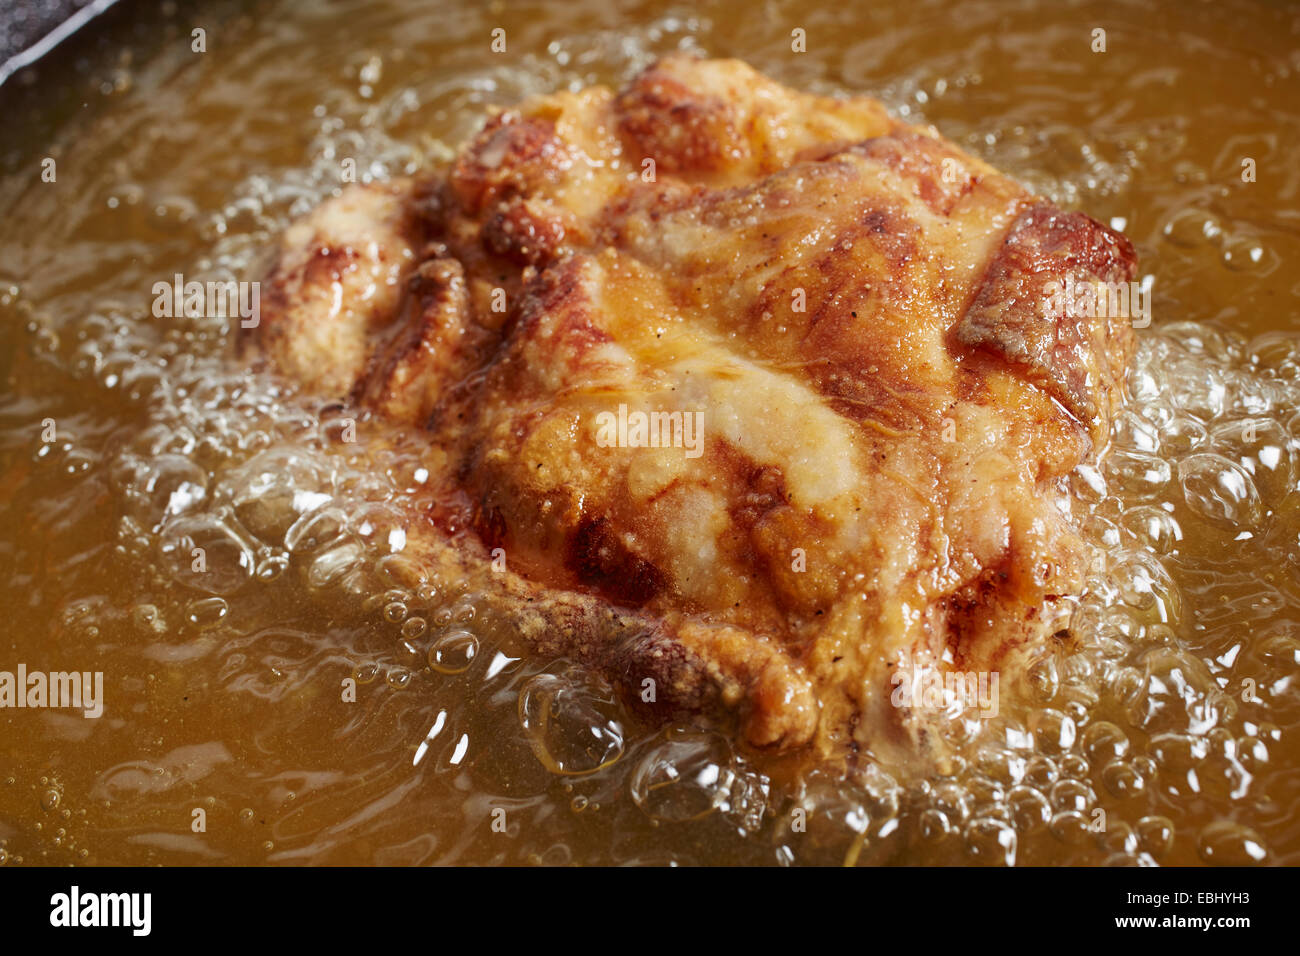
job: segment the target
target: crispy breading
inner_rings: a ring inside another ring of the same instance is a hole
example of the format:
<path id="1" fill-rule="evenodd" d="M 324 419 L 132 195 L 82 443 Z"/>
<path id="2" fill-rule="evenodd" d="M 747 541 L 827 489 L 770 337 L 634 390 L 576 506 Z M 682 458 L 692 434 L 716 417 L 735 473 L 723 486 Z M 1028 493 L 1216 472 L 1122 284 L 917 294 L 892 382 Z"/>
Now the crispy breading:
<path id="1" fill-rule="evenodd" d="M 391 185 L 352 187 L 287 232 L 253 342 L 280 371 L 427 432 L 440 506 L 411 545 L 429 564 L 454 568 L 497 596 L 537 652 L 583 659 L 638 696 L 652 678 L 659 708 L 736 714 L 749 745 L 783 751 L 814 744 L 818 758 L 907 753 L 926 742 L 928 720 L 918 707 L 891 707 L 891 677 L 904 654 L 916 665 L 975 672 L 1010 668 L 1066 622 L 1090 555 L 1071 524 L 1063 477 L 1095 453 L 1122 395 L 1134 337 L 1125 320 L 1072 316 L 1044 305 L 1050 281 L 1131 281 L 1136 259 L 1128 239 L 1085 216 L 1061 211 L 929 130 L 898 122 L 872 99 L 837 100 L 792 92 L 737 62 L 677 57 L 659 61 L 618 94 L 599 87 L 547 96 L 495 113 L 447 170 Z M 668 448 L 602 441 L 601 427 L 621 415 L 666 413 Z M 698 414 L 700 448 L 691 455 L 681 425 Z M 509 555 L 509 573 L 486 571 L 492 548 Z"/>

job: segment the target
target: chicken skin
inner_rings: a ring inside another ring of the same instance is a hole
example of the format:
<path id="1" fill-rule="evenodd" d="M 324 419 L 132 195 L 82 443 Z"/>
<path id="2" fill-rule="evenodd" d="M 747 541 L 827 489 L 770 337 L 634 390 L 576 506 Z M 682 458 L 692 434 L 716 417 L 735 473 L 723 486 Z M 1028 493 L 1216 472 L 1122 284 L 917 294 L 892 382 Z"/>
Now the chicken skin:
<path id="1" fill-rule="evenodd" d="M 352 400 L 424 434 L 439 506 L 415 516 L 410 548 L 430 567 L 472 580 L 513 617 L 513 627 L 537 653 L 578 659 L 662 712 L 703 714 L 765 751 L 805 749 L 820 760 L 909 755 L 932 745 L 931 713 L 890 693 L 900 666 L 973 673 L 1011 671 L 1064 627 L 1092 555 L 1072 523 L 1064 476 L 1099 453 L 1123 391 L 1135 339 L 1126 318 L 1077 314 L 1046 291 L 1052 283 L 1130 283 L 1137 263 L 1128 239 L 1082 214 L 1060 210 L 928 130 L 896 121 L 873 99 L 830 99 L 790 91 L 738 62 L 673 56 L 650 66 L 618 94 L 600 87 L 546 96 L 494 113 L 447 169 L 392 183 L 349 187 L 286 231 L 264 289 L 261 324 L 241 342 L 247 353 L 312 390 Z M 509 570 L 490 569 L 496 548 Z"/>

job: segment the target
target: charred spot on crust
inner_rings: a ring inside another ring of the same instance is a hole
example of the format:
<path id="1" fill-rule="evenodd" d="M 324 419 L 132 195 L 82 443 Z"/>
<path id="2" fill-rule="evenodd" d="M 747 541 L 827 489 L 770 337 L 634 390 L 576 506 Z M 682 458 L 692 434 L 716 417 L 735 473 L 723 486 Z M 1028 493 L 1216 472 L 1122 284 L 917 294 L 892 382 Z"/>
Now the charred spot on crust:
<path id="1" fill-rule="evenodd" d="M 476 509 L 474 525 L 487 548 L 491 549 L 503 546 L 507 543 L 508 526 L 505 517 L 500 508 L 492 505 Z"/>
<path id="2" fill-rule="evenodd" d="M 707 667 L 697 656 L 691 653 L 662 625 L 623 627 L 608 649 L 611 675 L 629 703 L 636 709 L 660 716 L 683 712 L 698 712 L 707 709 L 717 695 L 716 688 L 705 678 Z M 655 692 L 653 701 L 647 701 L 643 694 L 646 679 L 654 681 Z"/>
<path id="3" fill-rule="evenodd" d="M 583 519 L 568 538 L 564 563 L 584 585 L 596 588 L 625 603 L 639 605 L 648 602 L 663 590 L 665 583 L 662 573 L 653 565 L 632 551 L 626 546 L 609 520 L 604 517 Z"/>

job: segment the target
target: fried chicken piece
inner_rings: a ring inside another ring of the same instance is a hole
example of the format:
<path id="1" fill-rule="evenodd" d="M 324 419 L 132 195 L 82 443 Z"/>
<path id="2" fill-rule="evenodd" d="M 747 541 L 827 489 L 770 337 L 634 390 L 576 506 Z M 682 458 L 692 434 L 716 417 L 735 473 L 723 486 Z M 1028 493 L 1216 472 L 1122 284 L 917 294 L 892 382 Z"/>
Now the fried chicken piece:
<path id="1" fill-rule="evenodd" d="M 817 760 L 865 753 L 902 760 L 933 743 L 925 709 L 891 704 L 891 676 L 903 661 L 947 671 L 1009 669 L 1065 622 L 1091 556 L 1071 524 L 1063 476 L 1096 455 L 1122 394 L 1134 336 L 1124 318 L 1072 317 L 1046 297 L 1048 282 L 1131 281 L 1136 259 L 1128 239 L 1082 214 L 1061 211 L 928 130 L 897 122 L 875 100 L 822 98 L 787 90 L 740 63 L 673 56 L 649 67 L 618 95 L 600 87 L 542 97 L 494 114 L 448 169 L 414 181 L 350 188 L 286 232 L 253 344 L 274 367 L 314 389 L 351 398 L 428 434 L 430 467 L 444 500 L 411 545 L 430 566 L 451 570 L 491 592 L 537 652 L 582 659 L 640 697 L 649 677 L 660 709 L 735 714 L 748 744 L 780 752 L 811 745 Z M 631 425 L 636 413 L 662 413 L 659 447 Z M 489 573 L 487 553 L 499 547 L 509 556 L 509 573 Z"/>
<path id="2" fill-rule="evenodd" d="M 420 223 L 410 201 L 411 183 L 401 181 L 348 190 L 287 229 L 280 242 L 281 252 L 274 267 L 262 284 L 267 293 L 264 308 L 273 320 L 259 328 L 260 344 L 284 373 L 321 394 L 345 394 L 355 383 L 355 369 L 368 361 L 376 329 L 389 324 L 402 296 L 403 282 L 414 266 Z"/>

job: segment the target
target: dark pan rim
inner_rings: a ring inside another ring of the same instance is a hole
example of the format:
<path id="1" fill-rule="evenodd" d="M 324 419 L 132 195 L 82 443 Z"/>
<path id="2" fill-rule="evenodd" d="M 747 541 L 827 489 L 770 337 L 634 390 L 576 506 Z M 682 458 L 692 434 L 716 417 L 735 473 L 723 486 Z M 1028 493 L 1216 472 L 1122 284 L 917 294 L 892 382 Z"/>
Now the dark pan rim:
<path id="1" fill-rule="evenodd" d="M 43 31 L 39 36 L 32 37 L 24 48 L 13 54 L 0 65 L 0 87 L 18 71 L 34 64 L 88 24 L 114 6 L 119 0 L 92 0 L 61 20 L 48 20 L 41 22 L 38 28 Z"/>

